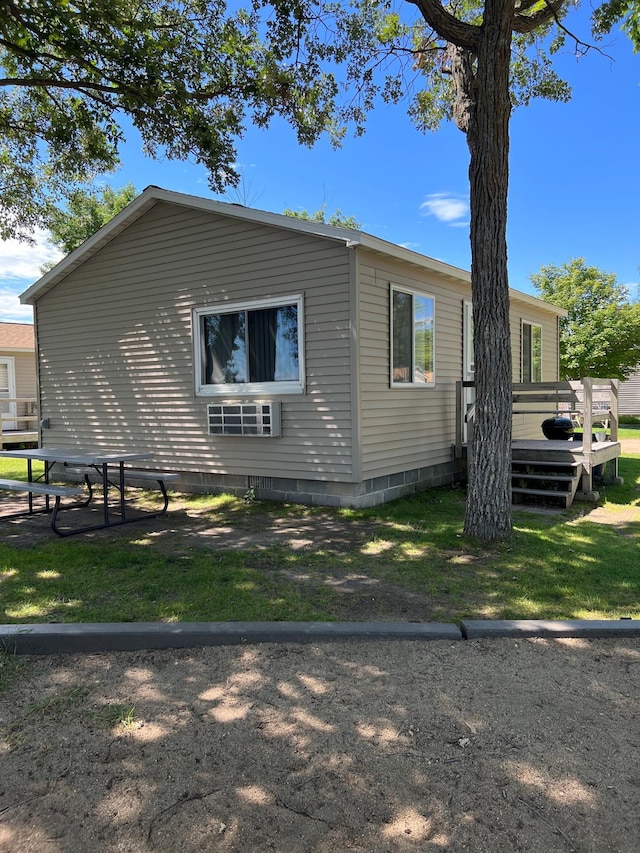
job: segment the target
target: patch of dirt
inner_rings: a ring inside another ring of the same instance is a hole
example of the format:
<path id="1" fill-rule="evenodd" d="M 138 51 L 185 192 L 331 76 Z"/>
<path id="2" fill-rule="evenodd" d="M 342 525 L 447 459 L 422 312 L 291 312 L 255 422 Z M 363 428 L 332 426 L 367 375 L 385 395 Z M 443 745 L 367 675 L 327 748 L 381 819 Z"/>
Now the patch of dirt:
<path id="1" fill-rule="evenodd" d="M 640 454 L 640 439 L 627 439 L 625 438 L 620 441 L 623 453 L 632 454 Z"/>
<path id="2" fill-rule="evenodd" d="M 15 853 L 95 851 L 140 853 L 222 851 L 249 853 L 392 853 L 396 851 L 500 853 L 636 853 L 640 831 L 640 642 L 629 640 L 502 640 L 482 641 L 387 642 L 323 645 L 275 645 L 31 658 L 0 698 L 0 850 Z"/>
<path id="3" fill-rule="evenodd" d="M 290 644 L 25 658 L 26 666 L 0 698 L 0 852 L 23 853 L 94 851 L 141 853 L 227 851 L 246 853 L 394 853 L 403 851 L 497 853 L 637 853 L 640 828 L 640 640 L 518 640 L 506 639 L 469 642 L 384 642 L 301 645 Z M 424 619 L 430 604 L 425 596 L 340 568 L 340 556 L 367 545 L 384 548 L 384 530 L 377 524 L 338 520 L 321 512 L 297 521 L 264 515 L 214 525 L 205 514 L 183 512 L 178 501 L 169 516 L 143 524 L 135 535 L 175 549 L 198 547 L 247 549 L 258 563 L 267 546 L 326 552 L 332 564 L 321 581 L 345 596 L 345 619 Z M 53 540 L 46 516 L 1 523 L 3 538 L 16 545 Z M 623 533 L 638 527 L 640 507 L 628 507 L 620 518 L 607 507 L 590 509 L 577 521 L 617 523 Z M 88 535 L 131 541 L 132 526 Z M 287 574 L 280 564 L 267 569 Z M 296 574 L 300 582 L 319 582 Z"/>

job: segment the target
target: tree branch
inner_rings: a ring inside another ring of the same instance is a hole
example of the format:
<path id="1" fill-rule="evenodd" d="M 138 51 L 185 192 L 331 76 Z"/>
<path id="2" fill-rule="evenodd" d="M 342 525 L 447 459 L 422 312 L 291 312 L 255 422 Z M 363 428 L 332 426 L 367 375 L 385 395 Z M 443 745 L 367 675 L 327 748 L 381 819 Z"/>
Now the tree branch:
<path id="1" fill-rule="evenodd" d="M 538 3 L 538 0 L 520 0 L 520 2 L 516 2 L 514 8 L 516 15 L 527 11 L 531 8 Z"/>
<path id="2" fill-rule="evenodd" d="M 480 28 L 460 20 L 446 11 L 439 0 L 407 0 L 417 6 L 424 19 L 437 33 L 444 40 L 459 47 L 475 51 L 480 34 Z"/>
<path id="3" fill-rule="evenodd" d="M 553 20 L 556 25 L 570 38 L 575 42 L 577 54 L 584 55 L 591 50 L 595 50 L 603 56 L 613 61 L 613 57 L 607 54 L 595 45 L 583 41 L 564 25 L 559 16 L 560 10 L 564 4 L 565 0 L 545 0 L 547 8 L 545 12 L 547 16 L 543 23 Z M 516 21 L 522 21 L 532 20 L 537 16 L 531 16 L 531 18 L 517 16 Z M 516 29 L 517 32 L 524 33 L 529 32 L 532 30 L 520 29 Z M 542 11 L 538 14 L 543 15 Z"/>
<path id="4" fill-rule="evenodd" d="M 546 0 L 546 7 L 531 15 L 526 15 L 516 14 L 514 20 L 514 31 L 523 34 L 529 33 L 549 22 L 554 19 L 557 24 L 559 20 L 558 14 L 562 8 L 566 4 L 566 0 Z M 531 8 L 529 4 L 525 2 L 524 9 Z M 518 8 L 517 12 L 521 11 Z"/>
<path id="5" fill-rule="evenodd" d="M 87 81 L 81 81 L 65 80 L 57 78 L 52 79 L 41 77 L 29 77 L 27 78 L 6 78 L 0 79 L 0 87 L 16 86 L 23 87 L 53 88 L 72 89 L 83 93 L 87 90 L 112 94 L 122 94 L 126 91 L 131 93 L 131 90 L 125 87 L 104 84 Z"/>

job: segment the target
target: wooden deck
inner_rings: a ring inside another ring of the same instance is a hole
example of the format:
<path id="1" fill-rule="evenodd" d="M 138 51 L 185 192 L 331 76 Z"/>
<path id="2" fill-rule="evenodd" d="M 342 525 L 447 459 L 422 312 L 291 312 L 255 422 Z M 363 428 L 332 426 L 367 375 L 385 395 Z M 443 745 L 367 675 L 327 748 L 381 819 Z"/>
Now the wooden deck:
<path id="1" fill-rule="evenodd" d="M 600 498 L 593 482 L 622 482 L 618 476 L 618 459 L 621 454 L 621 445 L 618 440 L 618 380 L 587 377 L 580 380 L 537 383 L 512 383 L 513 440 L 512 445 L 512 490 L 515 501 L 546 499 L 559 499 L 569 507 L 574 499 L 596 501 Z M 467 445 L 472 436 L 476 415 L 473 399 L 474 381 L 457 381 L 456 386 L 456 442 L 453 450 L 455 459 L 466 459 Z M 560 417 L 570 420 L 574 428 L 573 437 L 567 440 L 549 440 L 541 436 L 543 418 Z M 596 441 L 599 434 L 606 436 L 606 441 Z"/>
<path id="2" fill-rule="evenodd" d="M 36 397 L 4 397 L 0 397 L 0 450 L 13 445 L 27 443 L 33 443 L 37 445 L 39 438 L 38 423 L 39 425 L 38 402 Z"/>
<path id="3" fill-rule="evenodd" d="M 514 440 L 512 444 L 512 456 L 514 460 L 524 459 L 558 461 L 575 461 L 590 466 L 597 466 L 618 458 L 621 454 L 621 445 L 619 441 L 592 442 L 589 452 L 584 450 L 582 442 L 571 440 L 561 440 L 557 441 L 544 439 L 542 440 Z"/>
<path id="4" fill-rule="evenodd" d="M 6 446 L 25 443 L 33 443 L 37 444 L 39 439 L 38 431 L 34 430 L 6 430 L 0 433 L 0 450 Z"/>

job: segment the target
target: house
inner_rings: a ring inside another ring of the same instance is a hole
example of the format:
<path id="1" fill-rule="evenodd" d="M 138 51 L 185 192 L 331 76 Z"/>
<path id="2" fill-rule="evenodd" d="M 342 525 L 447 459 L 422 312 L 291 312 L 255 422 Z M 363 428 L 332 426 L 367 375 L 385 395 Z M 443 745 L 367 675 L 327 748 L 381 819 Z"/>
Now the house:
<path id="1" fill-rule="evenodd" d="M 0 447 L 11 443 L 37 440 L 37 393 L 35 343 L 33 324 L 0 322 Z"/>
<path id="2" fill-rule="evenodd" d="M 626 380 L 620 383 L 619 390 L 619 400 L 618 407 L 621 415 L 640 417 L 640 366 L 639 369 Z"/>
<path id="3" fill-rule="evenodd" d="M 368 506 L 433 485 L 452 483 L 464 474 L 464 462 L 456 456 L 456 381 L 473 378 L 470 273 L 364 233 L 149 187 L 116 217 L 26 291 L 21 300 L 35 306 L 44 446 L 95 445 L 152 450 L 156 467 L 179 472 L 182 490 L 245 493 L 252 488 L 262 497 L 326 505 Z M 511 322 L 515 381 L 558 380 L 558 319 L 564 312 L 536 298 L 511 291 Z M 540 437 L 540 418 L 514 417 L 515 437 Z"/>

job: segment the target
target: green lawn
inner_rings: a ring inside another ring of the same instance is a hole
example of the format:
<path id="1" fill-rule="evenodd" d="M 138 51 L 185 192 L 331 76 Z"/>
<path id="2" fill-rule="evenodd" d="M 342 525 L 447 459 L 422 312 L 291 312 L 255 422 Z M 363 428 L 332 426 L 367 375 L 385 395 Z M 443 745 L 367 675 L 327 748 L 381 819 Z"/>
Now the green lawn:
<path id="1" fill-rule="evenodd" d="M 619 427 L 618 432 L 618 436 L 620 439 L 629 438 L 633 438 L 640 439 L 640 424 L 631 425 L 629 424 L 625 424 Z"/>
<path id="2" fill-rule="evenodd" d="M 605 487 L 601 503 L 612 514 L 623 510 L 636 517 L 618 527 L 579 519 L 590 507 L 581 503 L 557 515 L 543 515 L 516 511 L 514 536 L 509 542 L 487 548 L 463 536 L 464 490 L 436 489 L 368 511 L 336 511 L 265 503 L 247 504 L 231 497 L 186 496 L 167 517 L 167 529 L 148 537 L 138 525 L 120 529 L 119 536 L 61 540 L 50 534 L 34 545 L 20 538 L 0 544 L 0 623 L 112 621 L 329 620 L 372 617 L 388 618 L 382 594 L 367 612 L 360 607 L 350 610 L 352 599 L 338 590 L 335 581 L 348 576 L 368 580 L 379 590 L 406 590 L 421 600 L 420 619 L 454 622 L 462 618 L 640 618 L 640 572 L 638 565 L 640 498 L 640 454 L 621 458 L 620 469 L 626 485 Z M 276 516 L 294 525 L 319 516 L 348 525 L 365 525 L 369 533 L 363 542 L 338 554 L 327 546 L 298 550 L 274 546 L 261 550 L 216 550 L 194 537 L 189 512 L 211 524 L 244 530 L 268 526 Z M 8 460 L 0 462 L 0 476 L 16 476 L 6 468 Z M 0 530 L 15 532 L 18 526 L 7 521 Z"/>

